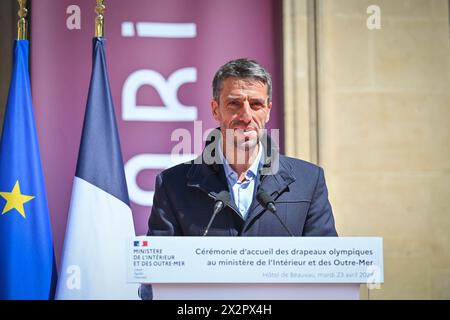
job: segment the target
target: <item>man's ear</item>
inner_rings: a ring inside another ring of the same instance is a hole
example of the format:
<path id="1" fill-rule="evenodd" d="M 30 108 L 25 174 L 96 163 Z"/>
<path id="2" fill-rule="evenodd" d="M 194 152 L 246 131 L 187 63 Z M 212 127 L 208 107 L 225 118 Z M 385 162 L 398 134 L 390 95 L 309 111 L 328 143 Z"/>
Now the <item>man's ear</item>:
<path id="1" fill-rule="evenodd" d="M 216 121 L 220 121 L 219 105 L 215 99 L 212 99 L 210 103 L 211 109 L 212 114 L 214 118 Z"/>
<path id="2" fill-rule="evenodd" d="M 272 106 L 272 102 L 269 102 L 267 109 L 268 107 L 268 109 L 265 123 L 269 122 L 270 118 L 270 114 Z"/>

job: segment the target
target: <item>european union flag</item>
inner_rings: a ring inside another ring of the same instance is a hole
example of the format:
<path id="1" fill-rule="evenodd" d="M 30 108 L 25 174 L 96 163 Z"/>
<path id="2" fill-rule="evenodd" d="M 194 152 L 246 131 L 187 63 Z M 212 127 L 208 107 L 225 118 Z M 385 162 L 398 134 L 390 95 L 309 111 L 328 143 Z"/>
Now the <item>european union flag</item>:
<path id="1" fill-rule="evenodd" d="M 6 109 L 0 147 L 0 295 L 0 299 L 49 299 L 53 297 L 56 271 L 54 261 L 52 236 L 42 170 L 37 136 L 35 127 L 28 69 L 28 63 L 29 45 L 27 40 L 16 40 L 14 46 L 14 54 L 13 69 Z"/>

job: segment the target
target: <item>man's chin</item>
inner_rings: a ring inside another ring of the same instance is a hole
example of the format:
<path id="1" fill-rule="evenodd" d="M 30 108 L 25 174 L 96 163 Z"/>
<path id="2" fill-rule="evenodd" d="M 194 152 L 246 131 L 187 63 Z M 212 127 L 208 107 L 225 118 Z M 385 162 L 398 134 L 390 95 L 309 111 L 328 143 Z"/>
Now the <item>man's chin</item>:
<path id="1" fill-rule="evenodd" d="M 238 150 L 247 151 L 251 150 L 257 146 L 258 144 L 258 139 L 256 138 L 252 139 L 238 140 L 236 143 L 237 148 Z"/>
<path id="2" fill-rule="evenodd" d="M 244 141 L 257 139 L 258 135 L 258 132 L 255 130 L 244 131 L 240 130 L 235 130 L 234 133 L 234 137 L 239 141 Z"/>

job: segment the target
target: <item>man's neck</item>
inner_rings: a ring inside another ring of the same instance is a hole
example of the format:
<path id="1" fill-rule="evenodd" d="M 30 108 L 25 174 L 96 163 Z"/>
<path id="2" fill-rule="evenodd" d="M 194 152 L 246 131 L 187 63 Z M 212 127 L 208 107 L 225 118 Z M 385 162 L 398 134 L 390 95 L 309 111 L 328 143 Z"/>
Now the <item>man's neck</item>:
<path id="1" fill-rule="evenodd" d="M 252 149 L 248 149 L 244 150 L 237 148 L 233 147 L 233 148 L 229 147 L 229 150 L 226 148 L 222 150 L 225 158 L 232 169 L 237 173 L 239 181 L 243 180 L 246 172 L 251 166 L 257 157 L 259 152 L 260 147 L 258 142 Z M 226 152 L 231 150 L 233 152 Z"/>

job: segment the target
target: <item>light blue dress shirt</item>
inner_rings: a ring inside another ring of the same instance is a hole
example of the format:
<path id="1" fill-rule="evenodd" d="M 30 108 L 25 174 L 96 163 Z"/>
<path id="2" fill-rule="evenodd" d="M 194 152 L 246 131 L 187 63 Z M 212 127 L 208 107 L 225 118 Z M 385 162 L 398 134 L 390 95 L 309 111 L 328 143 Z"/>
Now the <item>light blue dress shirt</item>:
<path id="1" fill-rule="evenodd" d="M 219 148 L 219 152 L 224 168 L 225 174 L 227 178 L 228 187 L 232 198 L 236 205 L 240 213 L 245 220 L 254 196 L 255 188 L 258 182 L 258 174 L 261 162 L 263 146 L 260 143 L 258 154 L 253 163 L 245 173 L 245 179 L 241 182 L 238 181 L 238 174 L 233 170 L 224 156 L 221 150 Z"/>

